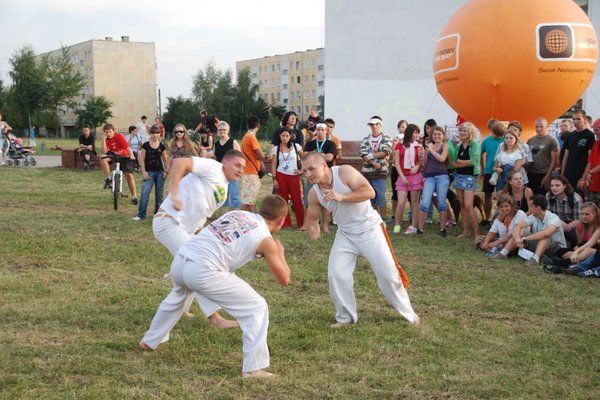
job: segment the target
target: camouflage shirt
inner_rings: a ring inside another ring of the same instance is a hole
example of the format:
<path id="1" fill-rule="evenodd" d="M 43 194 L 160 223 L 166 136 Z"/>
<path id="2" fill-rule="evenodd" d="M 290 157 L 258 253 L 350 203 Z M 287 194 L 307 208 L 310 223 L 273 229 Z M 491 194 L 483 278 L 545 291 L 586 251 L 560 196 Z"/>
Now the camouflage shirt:
<path id="1" fill-rule="evenodd" d="M 370 162 L 364 162 L 362 168 L 362 172 L 365 177 L 369 179 L 385 178 L 389 172 L 389 159 L 393 152 L 393 140 L 389 135 L 382 133 L 376 137 L 369 135 L 362 140 L 360 146 L 359 155 L 362 157 L 368 156 L 380 152 L 385 152 L 386 156 L 383 158 L 375 158 L 375 160 L 381 167 L 380 169 L 376 169 Z"/>

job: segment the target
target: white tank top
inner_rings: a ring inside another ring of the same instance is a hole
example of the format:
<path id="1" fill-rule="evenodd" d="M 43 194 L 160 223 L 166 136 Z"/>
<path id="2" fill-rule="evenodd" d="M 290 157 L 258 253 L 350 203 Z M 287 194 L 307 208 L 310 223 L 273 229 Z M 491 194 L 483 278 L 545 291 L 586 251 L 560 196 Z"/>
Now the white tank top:
<path id="1" fill-rule="evenodd" d="M 212 215 L 215 211 L 223 205 L 227 197 L 228 182 L 223 172 L 221 163 L 211 159 L 196 157 L 192 157 L 192 172 L 181 179 L 178 190 L 178 195 L 183 204 L 182 210 L 176 211 L 173 205 L 170 193 L 160 206 L 162 210 L 174 218 L 184 229 L 190 233 L 195 233 L 196 230 L 204 226 L 206 219 Z"/>
<path id="2" fill-rule="evenodd" d="M 381 217 L 371 205 L 370 200 L 366 200 L 358 203 L 329 201 L 325 201 L 320 189 L 318 185 L 314 185 L 313 187 L 320 203 L 324 207 L 331 213 L 339 229 L 348 233 L 359 233 L 364 232 L 382 223 Z M 336 192 L 342 194 L 352 193 L 352 190 L 342 182 L 339 176 L 339 166 L 333 166 L 331 170 L 333 178 L 333 182 L 332 189 Z"/>
<path id="3" fill-rule="evenodd" d="M 230 211 L 206 227 L 182 246 L 178 253 L 195 262 L 208 266 L 213 269 L 231 273 L 259 256 L 255 250 L 262 240 L 272 236 L 262 216 L 245 211 Z"/>

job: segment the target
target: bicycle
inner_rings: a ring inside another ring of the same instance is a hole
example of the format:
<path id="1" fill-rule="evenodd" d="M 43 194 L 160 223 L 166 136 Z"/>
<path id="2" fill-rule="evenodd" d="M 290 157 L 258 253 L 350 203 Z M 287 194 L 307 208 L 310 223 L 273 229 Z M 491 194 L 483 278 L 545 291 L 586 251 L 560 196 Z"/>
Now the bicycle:
<path id="1" fill-rule="evenodd" d="M 112 172 L 111 177 L 111 192 L 113 196 L 114 205 L 114 209 L 118 211 L 118 205 L 120 197 L 127 197 L 127 195 L 124 195 L 122 190 L 123 172 L 120 168 L 119 156 L 112 152 L 108 152 L 106 156 L 102 156 L 101 159 L 109 158 L 109 164 L 115 163 L 115 168 Z"/>

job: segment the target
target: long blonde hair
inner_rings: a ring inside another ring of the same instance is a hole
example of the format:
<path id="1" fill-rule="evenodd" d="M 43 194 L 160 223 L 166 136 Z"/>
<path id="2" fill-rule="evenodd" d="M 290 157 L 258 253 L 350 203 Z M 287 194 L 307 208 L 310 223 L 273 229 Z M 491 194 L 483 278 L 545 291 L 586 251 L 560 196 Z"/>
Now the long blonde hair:
<path id="1" fill-rule="evenodd" d="M 189 137 L 187 133 L 186 127 L 182 124 L 175 124 L 173 131 L 173 138 L 169 146 L 171 155 L 178 148 L 177 143 L 178 139 L 175 133 L 179 128 L 183 129 L 184 133 L 183 137 L 181 138 L 183 142 L 183 152 L 190 156 L 198 156 L 198 153 L 193 143 Z"/>

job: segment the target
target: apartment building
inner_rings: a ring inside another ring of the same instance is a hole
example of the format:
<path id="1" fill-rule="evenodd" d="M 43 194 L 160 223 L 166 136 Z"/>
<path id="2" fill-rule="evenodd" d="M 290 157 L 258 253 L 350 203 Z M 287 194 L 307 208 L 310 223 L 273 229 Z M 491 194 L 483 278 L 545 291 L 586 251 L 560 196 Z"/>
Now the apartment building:
<path id="1" fill-rule="evenodd" d="M 251 74 L 252 82 L 259 85 L 259 94 L 268 104 L 276 106 L 283 106 L 288 110 L 296 112 L 301 120 L 307 120 L 311 108 L 322 109 L 325 91 L 325 79 L 324 48 L 318 48 L 281 55 L 267 56 L 260 58 L 236 62 L 236 74 L 248 67 Z"/>
<path id="2" fill-rule="evenodd" d="M 103 96 L 114 103 L 111 109 L 113 116 L 109 120 L 115 127 L 117 131 L 126 132 L 128 127 L 137 123 L 142 115 L 147 115 L 151 122 L 157 113 L 157 88 L 155 44 L 151 42 L 131 42 L 128 36 L 122 36 L 120 41 L 107 37 L 103 40 L 91 40 L 67 47 L 73 64 L 87 78 L 86 85 L 77 97 L 73 99 L 78 105 L 82 105 L 92 96 Z M 72 109 L 64 107 L 59 116 L 62 134 L 68 136 L 74 136 L 76 117 Z M 44 54 L 60 57 L 62 50 L 58 49 Z"/>

